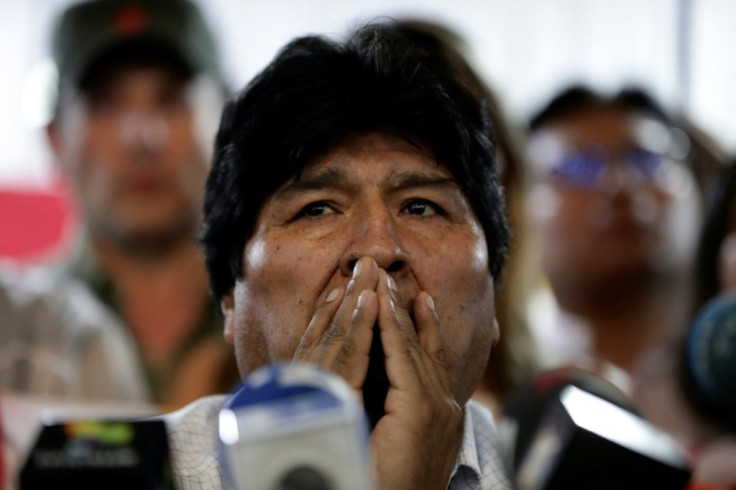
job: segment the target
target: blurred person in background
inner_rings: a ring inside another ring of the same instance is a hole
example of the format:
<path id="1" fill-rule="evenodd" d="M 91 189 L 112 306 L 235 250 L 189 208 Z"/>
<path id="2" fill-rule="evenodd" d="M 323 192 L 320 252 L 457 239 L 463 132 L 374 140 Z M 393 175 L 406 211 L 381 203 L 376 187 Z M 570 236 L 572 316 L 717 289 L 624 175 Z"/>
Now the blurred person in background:
<path id="1" fill-rule="evenodd" d="M 529 292 L 529 260 L 526 236 L 527 220 L 523 196 L 524 167 L 520 148 L 519 135 L 508 121 L 496 96 L 472 68 L 467 56 L 469 48 L 465 40 L 446 26 L 418 19 L 405 19 L 388 23 L 395 29 L 431 55 L 436 57 L 453 69 L 455 77 L 476 97 L 483 102 L 487 116 L 493 130 L 492 138 L 501 182 L 504 188 L 507 213 L 512 233 L 508 262 L 502 279 L 496 283 L 496 307 L 497 317 L 503 333 L 495 346 L 484 377 L 473 398 L 483 403 L 496 413 L 509 394 L 537 373 L 539 366 L 535 345 L 526 322 L 525 308 Z"/>
<path id="2" fill-rule="evenodd" d="M 133 344 L 124 331 L 111 327 L 117 320 L 80 281 L 63 279 L 45 269 L 33 269 L 23 273 L 4 267 L 0 271 L 0 388 L 7 397 L 26 393 L 67 400 L 85 400 L 143 402 L 150 400 L 142 382 L 142 374 Z"/>
<path id="3" fill-rule="evenodd" d="M 635 392 L 644 413 L 653 421 L 683 441 L 690 450 L 695 470 L 695 480 L 705 488 L 736 488 L 736 468 L 733 464 L 736 459 L 736 416 L 714 412 L 713 402 L 698 396 L 698 391 L 687 379 L 685 350 L 692 337 L 688 333 L 651 353 L 637 366 Z M 692 326 L 696 324 L 695 319 L 712 300 L 723 299 L 736 293 L 736 160 L 723 167 L 713 180 L 713 192 L 706 207 L 705 219 L 698 245 L 696 277 L 696 300 L 690 316 Z M 736 377 L 736 356 L 734 352 L 734 330 L 731 326 L 731 333 L 718 330 L 717 348 L 721 349 L 719 356 L 708 350 L 701 350 L 710 363 L 707 367 L 714 392 L 727 403 L 736 400 L 732 382 L 724 384 L 723 376 Z M 719 328 L 729 328 L 728 323 L 720 323 Z"/>
<path id="4" fill-rule="evenodd" d="M 204 183 L 209 170 L 212 141 L 225 95 L 214 40 L 196 6 L 186 0 L 127 1 L 98 0 L 73 6 L 63 14 L 55 31 L 53 53 L 59 69 L 59 100 L 55 117 L 47 131 L 58 164 L 71 182 L 86 233 L 67 269 L 69 275 L 82 279 L 106 305 L 114 310 L 133 335 L 140 351 L 151 395 L 156 402 L 179 405 L 206 394 L 228 390 L 237 379 L 231 353 L 222 339 L 222 320 L 209 295 L 203 257 L 194 242 L 201 218 Z"/>
<path id="5" fill-rule="evenodd" d="M 655 102 L 640 90 L 626 90 L 610 98 L 583 87 L 573 87 L 559 94 L 531 120 L 529 151 L 531 179 L 527 204 L 534 223 L 538 258 L 554 299 L 552 310 L 536 316 L 531 325 L 547 364 L 556 365 L 569 363 L 588 365 L 625 383 L 642 355 L 652 347 L 680 335 L 687 324 L 692 306 L 692 275 L 696 243 L 702 217 L 701 195 L 687 157 L 687 141 L 684 133 L 673 128 L 669 118 Z"/>
<path id="6" fill-rule="evenodd" d="M 210 153 L 218 119 L 226 94 L 214 41 L 197 7 L 185 0 L 114 1 L 98 0 L 73 5 L 59 17 L 54 32 L 52 50 L 59 74 L 58 96 L 54 117 L 46 131 L 59 168 L 70 183 L 84 230 L 72 257 L 56 271 L 61 279 L 56 288 L 65 289 L 62 279 L 84 284 L 110 311 L 102 320 L 105 328 L 117 331 L 103 337 L 131 336 L 143 374 L 138 380 L 147 400 L 176 407 L 200 396 L 229 390 L 238 377 L 231 350 L 222 338 L 222 319 L 209 294 L 204 260 L 195 242 L 200 221 L 204 185 L 210 166 Z M 43 330 L 53 326 L 54 318 L 44 318 L 41 325 L 25 324 L 25 332 L 38 331 L 37 339 L 44 339 Z M 75 302 L 64 307 L 73 310 L 83 308 Z M 74 325 L 63 334 L 73 335 Z M 123 357 L 124 345 L 117 345 Z"/>

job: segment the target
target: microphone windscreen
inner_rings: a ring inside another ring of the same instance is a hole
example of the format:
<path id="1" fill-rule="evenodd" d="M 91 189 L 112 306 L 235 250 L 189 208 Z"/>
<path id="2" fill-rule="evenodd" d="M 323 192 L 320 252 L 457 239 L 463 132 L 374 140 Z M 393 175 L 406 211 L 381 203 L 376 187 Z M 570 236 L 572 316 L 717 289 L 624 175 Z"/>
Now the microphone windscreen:
<path id="1" fill-rule="evenodd" d="M 308 364 L 269 365 L 252 373 L 237 392 L 231 396 L 220 411 L 217 445 L 226 481 L 235 489 L 303 489 L 335 490 L 346 488 L 365 490 L 372 488 L 369 443 L 369 425 L 364 411 L 351 387 L 338 376 Z"/>
<path id="2" fill-rule="evenodd" d="M 705 304 L 697 314 L 686 336 L 684 347 L 683 375 L 685 392 L 697 411 L 705 418 L 736 431 L 736 293 L 731 293 L 716 297 Z"/>

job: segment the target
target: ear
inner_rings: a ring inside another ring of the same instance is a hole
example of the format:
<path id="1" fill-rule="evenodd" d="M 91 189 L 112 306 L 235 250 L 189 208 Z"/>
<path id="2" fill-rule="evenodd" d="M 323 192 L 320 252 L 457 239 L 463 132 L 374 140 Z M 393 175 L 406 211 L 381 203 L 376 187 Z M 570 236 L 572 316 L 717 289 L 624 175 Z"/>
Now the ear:
<path id="1" fill-rule="evenodd" d="M 56 119 L 54 119 L 45 126 L 45 130 L 46 136 L 52 151 L 57 158 L 57 160 L 61 149 L 61 143 L 60 139 L 59 128 L 57 124 Z"/>
<path id="2" fill-rule="evenodd" d="M 232 344 L 234 340 L 235 322 L 234 300 L 232 288 L 228 293 L 223 296 L 220 302 L 220 306 L 224 319 L 224 338 L 228 343 Z"/>
<path id="3" fill-rule="evenodd" d="M 500 340 L 500 330 L 497 318 L 494 317 L 491 336 L 492 334 L 492 345 L 497 345 Z"/>
<path id="4" fill-rule="evenodd" d="M 59 169 L 65 170 L 63 163 L 64 159 L 62 157 L 63 147 L 62 143 L 61 130 L 55 118 L 45 126 L 46 137 L 54 157 L 54 161 Z"/>

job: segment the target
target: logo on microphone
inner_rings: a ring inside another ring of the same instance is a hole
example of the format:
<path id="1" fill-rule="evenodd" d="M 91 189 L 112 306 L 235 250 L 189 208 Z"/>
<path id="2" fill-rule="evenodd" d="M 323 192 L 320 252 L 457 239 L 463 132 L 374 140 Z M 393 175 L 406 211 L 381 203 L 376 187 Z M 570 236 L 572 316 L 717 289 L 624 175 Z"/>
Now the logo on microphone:
<path id="1" fill-rule="evenodd" d="M 134 436 L 134 430 L 129 422 L 74 421 L 62 425 L 62 430 L 66 440 L 60 448 L 52 448 L 44 450 L 39 450 L 33 453 L 34 463 L 41 469 L 69 468 L 131 468 L 141 463 L 135 451 L 129 446 Z"/>

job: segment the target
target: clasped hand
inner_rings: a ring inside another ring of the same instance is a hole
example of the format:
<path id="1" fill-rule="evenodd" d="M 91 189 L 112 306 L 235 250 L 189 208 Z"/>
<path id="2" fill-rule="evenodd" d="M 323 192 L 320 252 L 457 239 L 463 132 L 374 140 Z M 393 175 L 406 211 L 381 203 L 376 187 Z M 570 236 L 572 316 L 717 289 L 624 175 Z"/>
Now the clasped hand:
<path id="1" fill-rule="evenodd" d="M 379 335 L 384 354 L 384 364 L 389 384 L 384 404 L 385 413 L 374 426 L 371 437 L 377 487 L 381 489 L 446 489 L 463 436 L 463 410 L 453 396 L 448 367 L 445 363 L 440 321 L 432 297 L 425 291 L 418 292 L 410 305 L 411 313 L 397 301 L 399 291 L 393 278 L 371 258 L 363 257 L 357 263 L 347 288 L 336 288 L 330 291 L 314 313 L 295 353 L 294 360 L 313 363 L 338 374 L 354 388 L 360 398 L 372 396 L 364 391 L 374 335 Z"/>

